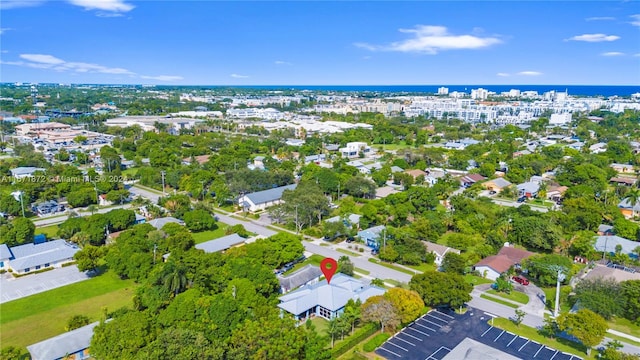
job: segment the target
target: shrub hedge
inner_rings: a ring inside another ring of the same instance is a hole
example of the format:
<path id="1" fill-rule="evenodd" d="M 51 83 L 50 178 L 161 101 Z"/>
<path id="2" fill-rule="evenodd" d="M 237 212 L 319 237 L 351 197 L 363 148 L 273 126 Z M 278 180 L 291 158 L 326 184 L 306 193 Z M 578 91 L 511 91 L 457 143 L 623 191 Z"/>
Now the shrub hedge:
<path id="1" fill-rule="evenodd" d="M 372 352 L 377 348 L 383 344 L 390 336 L 390 335 L 386 333 L 382 333 L 377 335 L 370 340 L 366 343 L 364 344 L 363 349 L 364 351 L 368 352 Z"/>
<path id="2" fill-rule="evenodd" d="M 336 358 L 340 356 L 370 336 L 378 330 L 378 325 L 375 323 L 368 323 L 363 326 L 355 331 L 352 335 L 348 336 L 345 340 L 337 344 L 332 350 L 332 357 Z"/>

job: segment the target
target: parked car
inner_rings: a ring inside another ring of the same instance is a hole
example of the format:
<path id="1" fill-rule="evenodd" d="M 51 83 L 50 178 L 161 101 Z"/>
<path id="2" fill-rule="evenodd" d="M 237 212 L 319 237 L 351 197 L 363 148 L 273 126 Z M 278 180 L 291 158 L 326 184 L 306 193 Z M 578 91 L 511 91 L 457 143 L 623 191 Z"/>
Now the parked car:
<path id="1" fill-rule="evenodd" d="M 373 249 L 371 252 L 372 255 L 378 255 L 379 253 L 379 251 L 377 249 Z"/>
<path id="2" fill-rule="evenodd" d="M 522 285 L 529 285 L 529 280 L 520 275 L 516 276 L 513 276 L 512 279 L 516 282 L 521 284 Z"/>
<path id="3" fill-rule="evenodd" d="M 497 192 L 494 190 L 492 190 L 488 193 L 491 195 L 495 195 Z"/>
<path id="4" fill-rule="evenodd" d="M 524 196 L 523 196 L 517 199 L 517 201 L 518 203 L 522 203 L 526 201 L 527 198 Z"/>

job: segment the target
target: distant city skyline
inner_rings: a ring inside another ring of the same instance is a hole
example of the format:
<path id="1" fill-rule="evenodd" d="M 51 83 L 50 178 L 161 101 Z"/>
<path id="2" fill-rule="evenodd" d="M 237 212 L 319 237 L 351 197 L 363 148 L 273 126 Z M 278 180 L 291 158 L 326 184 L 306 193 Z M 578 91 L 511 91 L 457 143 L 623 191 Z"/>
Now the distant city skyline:
<path id="1" fill-rule="evenodd" d="M 640 85 L 640 13 L 637 1 L 440 2 L 381 2 L 345 1 L 339 2 L 157 1 L 87 0 L 50 1 L 4 0 L 0 4 L 2 23 L 0 30 L 0 82 L 199 85 L 239 86 L 254 85 L 500 85 L 517 84 L 540 85 Z"/>

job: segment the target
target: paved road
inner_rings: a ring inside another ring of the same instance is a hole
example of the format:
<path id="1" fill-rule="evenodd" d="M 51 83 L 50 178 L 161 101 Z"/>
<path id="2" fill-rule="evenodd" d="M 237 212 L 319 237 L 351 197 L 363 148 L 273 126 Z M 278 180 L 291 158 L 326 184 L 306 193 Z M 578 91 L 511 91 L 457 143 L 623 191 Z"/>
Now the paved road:
<path id="1" fill-rule="evenodd" d="M 76 265 L 72 265 L 66 267 L 60 268 L 37 274 L 33 274 L 18 278 L 14 278 L 8 274 L 3 274 L 0 278 L 0 303 L 3 303 L 21 298 L 67 285 L 89 279 L 85 273 L 79 271 Z"/>
<path id="2" fill-rule="evenodd" d="M 353 263 L 355 267 L 361 268 L 370 272 L 369 276 L 373 278 L 378 278 L 383 280 L 390 279 L 405 283 L 410 281 L 412 276 L 402 272 L 369 262 L 366 258 L 352 256 L 333 250 L 328 247 L 318 245 L 308 241 L 303 241 L 306 250 L 315 254 L 327 257 L 331 257 L 337 259 L 343 256 L 348 256 Z"/>
<path id="3" fill-rule="evenodd" d="M 519 207 L 523 205 L 529 205 L 531 209 L 531 210 L 545 213 L 549 211 L 549 209 L 545 207 L 532 205 L 531 204 L 523 203 L 519 203 L 516 201 L 507 200 L 501 199 L 492 199 L 493 202 L 498 205 L 504 206 L 515 207 Z"/>
<path id="4" fill-rule="evenodd" d="M 131 187 L 127 187 L 127 189 L 131 194 L 135 195 L 139 195 L 150 200 L 154 205 L 158 205 L 158 200 L 162 195 L 155 192 L 152 192 L 141 188 L 136 186 L 129 186 Z"/>
<path id="5" fill-rule="evenodd" d="M 33 221 L 36 227 L 42 227 L 61 223 L 68 219 L 68 215 L 66 214 L 61 216 L 55 216 L 48 218 L 47 217 L 39 218 Z M 117 209 L 127 209 L 132 206 L 129 204 L 125 204 L 123 205 L 119 205 L 113 206 L 106 208 L 102 208 L 96 211 L 96 213 L 106 213 L 112 210 Z M 88 216 L 92 214 L 88 211 L 82 210 L 73 210 L 81 216 Z"/>
<path id="6" fill-rule="evenodd" d="M 273 235 L 277 234 L 277 232 L 266 227 L 267 226 L 257 224 L 248 220 L 246 221 L 237 219 L 227 215 L 218 212 L 216 214 L 221 222 L 229 225 L 233 225 L 242 224 L 245 228 L 245 229 L 249 231 L 265 237 L 269 237 Z"/>

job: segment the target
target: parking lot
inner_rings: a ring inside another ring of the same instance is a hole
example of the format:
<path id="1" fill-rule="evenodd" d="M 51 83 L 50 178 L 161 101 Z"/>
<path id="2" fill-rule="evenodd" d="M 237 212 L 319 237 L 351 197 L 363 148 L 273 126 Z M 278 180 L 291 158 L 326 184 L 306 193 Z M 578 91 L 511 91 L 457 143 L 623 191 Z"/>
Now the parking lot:
<path id="1" fill-rule="evenodd" d="M 0 303 L 3 303 L 53 289 L 70 284 L 89 279 L 86 273 L 80 272 L 75 264 L 74 265 L 56 269 L 36 274 L 32 274 L 18 278 L 14 278 L 9 274 L 2 274 L 0 277 Z"/>
<path id="2" fill-rule="evenodd" d="M 491 326 L 488 322 L 491 318 L 491 315 L 470 307 L 464 315 L 458 315 L 451 311 L 433 310 L 418 319 L 386 341 L 381 347 L 376 350 L 377 354 L 389 359 L 430 360 L 441 360 L 467 337 L 490 347 L 521 359 L 572 360 L 580 360 L 580 357 L 558 351 L 503 330 Z"/>

